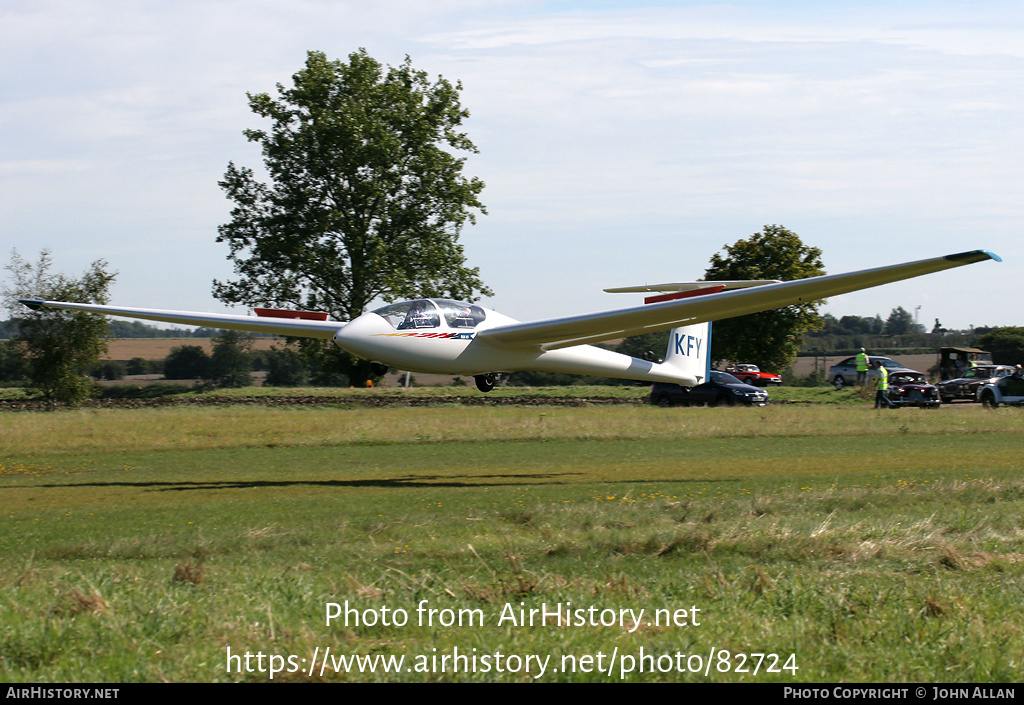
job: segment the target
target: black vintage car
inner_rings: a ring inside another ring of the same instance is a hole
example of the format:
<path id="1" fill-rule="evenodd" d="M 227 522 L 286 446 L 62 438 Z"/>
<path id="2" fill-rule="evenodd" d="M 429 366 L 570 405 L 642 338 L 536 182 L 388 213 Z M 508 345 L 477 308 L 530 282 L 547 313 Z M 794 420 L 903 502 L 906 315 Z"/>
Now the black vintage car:
<path id="1" fill-rule="evenodd" d="M 655 405 L 665 407 L 679 405 L 733 406 L 741 404 L 751 406 L 765 406 L 768 401 L 768 392 L 763 389 L 743 383 L 732 375 L 713 369 L 710 373 L 710 380 L 689 389 L 673 383 L 656 383 L 651 386 L 650 402 Z"/>
<path id="2" fill-rule="evenodd" d="M 890 405 L 897 407 L 906 406 L 911 406 L 929 408 L 939 408 L 941 404 L 938 388 L 928 383 L 924 375 L 917 372 L 900 372 L 888 376 L 889 388 L 887 394 Z"/>
<path id="3" fill-rule="evenodd" d="M 948 403 L 954 400 L 961 399 L 969 401 L 977 401 L 977 392 L 982 385 L 994 383 L 1001 377 L 1012 375 L 1015 371 L 1015 367 L 1004 365 L 978 365 L 965 371 L 961 377 L 940 382 L 939 387 L 940 396 L 943 403 Z"/>

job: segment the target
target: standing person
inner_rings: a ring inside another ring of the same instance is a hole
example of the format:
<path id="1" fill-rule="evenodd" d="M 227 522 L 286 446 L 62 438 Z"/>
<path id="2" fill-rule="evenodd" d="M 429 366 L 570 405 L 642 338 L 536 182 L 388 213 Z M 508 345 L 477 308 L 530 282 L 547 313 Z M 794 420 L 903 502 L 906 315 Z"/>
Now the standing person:
<path id="1" fill-rule="evenodd" d="M 866 382 L 866 378 L 869 367 L 869 359 L 864 347 L 862 347 L 856 357 L 856 371 L 857 369 L 856 382 L 857 385 L 864 385 Z"/>
<path id="2" fill-rule="evenodd" d="M 878 377 L 876 380 L 876 390 L 875 409 L 884 408 L 893 408 L 893 405 L 888 398 L 888 370 L 882 364 L 882 360 L 876 360 L 874 365 L 878 371 Z"/>

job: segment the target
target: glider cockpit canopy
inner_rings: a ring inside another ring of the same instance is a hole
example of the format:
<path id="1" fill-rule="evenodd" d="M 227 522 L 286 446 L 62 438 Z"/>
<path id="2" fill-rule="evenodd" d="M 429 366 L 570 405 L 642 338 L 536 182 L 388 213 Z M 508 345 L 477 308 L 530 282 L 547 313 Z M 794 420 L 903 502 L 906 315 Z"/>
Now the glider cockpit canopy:
<path id="1" fill-rule="evenodd" d="M 486 319 L 485 310 L 479 306 L 465 302 L 439 298 L 435 299 L 420 299 L 392 304 L 373 311 L 373 313 L 383 318 L 397 330 L 409 330 L 441 327 L 442 322 L 449 328 L 458 329 L 473 329 Z"/>

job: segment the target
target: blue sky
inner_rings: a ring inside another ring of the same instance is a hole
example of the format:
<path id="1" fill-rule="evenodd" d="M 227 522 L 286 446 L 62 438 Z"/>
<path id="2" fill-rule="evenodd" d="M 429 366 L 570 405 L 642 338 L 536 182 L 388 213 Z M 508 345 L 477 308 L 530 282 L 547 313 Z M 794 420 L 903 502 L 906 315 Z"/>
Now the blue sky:
<path id="1" fill-rule="evenodd" d="M 497 295 L 484 303 L 523 320 L 633 305 L 633 297 L 601 293 L 607 287 L 699 278 L 713 253 L 768 224 L 782 224 L 822 250 L 827 270 L 835 273 L 981 248 L 1001 254 L 1004 263 L 987 263 L 829 300 L 832 314 L 886 315 L 897 305 L 915 312 L 928 328 L 937 316 L 946 327 L 1023 324 L 1016 302 L 1024 300 L 1024 10 L 1018 3 L 596 2 L 587 3 L 467 0 L 347 2 L 321 0 L 145 2 L 14 0 L 0 8 L 0 252 L 16 249 L 29 260 L 48 247 L 59 270 L 77 274 L 98 257 L 120 272 L 112 294 L 117 304 L 212 311 L 228 310 L 209 294 L 213 278 L 231 278 L 226 246 L 215 243 L 216 227 L 228 219 L 229 206 L 217 185 L 229 161 L 257 167 L 260 153 L 241 133 L 262 124 L 247 108 L 245 94 L 287 83 L 312 49 L 340 59 L 362 46 L 384 63 L 397 64 L 408 54 L 416 68 L 462 82 L 467 131 L 480 150 L 467 167 L 488 184 L 481 198 L 490 212 L 462 234 L 467 255 Z"/>

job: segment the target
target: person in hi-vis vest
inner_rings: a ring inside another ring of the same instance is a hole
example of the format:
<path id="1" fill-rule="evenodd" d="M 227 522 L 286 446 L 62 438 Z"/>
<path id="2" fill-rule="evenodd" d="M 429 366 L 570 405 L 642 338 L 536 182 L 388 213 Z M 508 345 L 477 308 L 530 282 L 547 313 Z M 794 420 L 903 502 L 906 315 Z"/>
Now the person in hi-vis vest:
<path id="1" fill-rule="evenodd" d="M 856 385 L 864 385 L 866 382 L 867 373 L 869 368 L 869 359 L 864 348 L 862 347 L 856 357 Z"/>
<path id="2" fill-rule="evenodd" d="M 882 360 L 876 360 L 875 365 L 879 375 L 876 381 L 876 396 L 874 408 L 892 408 L 893 406 L 888 397 L 888 370 L 882 364 Z"/>

